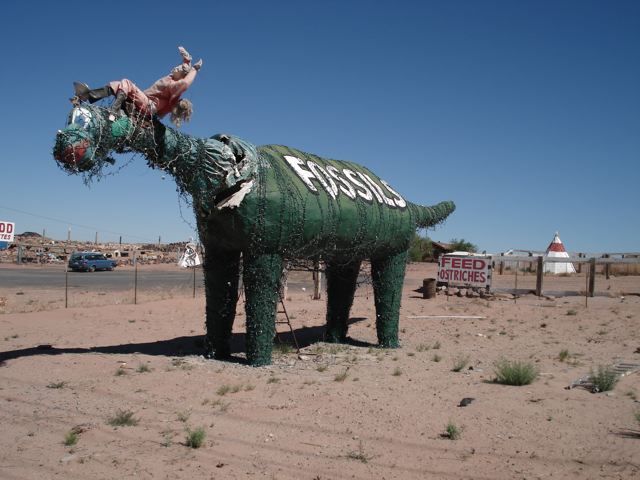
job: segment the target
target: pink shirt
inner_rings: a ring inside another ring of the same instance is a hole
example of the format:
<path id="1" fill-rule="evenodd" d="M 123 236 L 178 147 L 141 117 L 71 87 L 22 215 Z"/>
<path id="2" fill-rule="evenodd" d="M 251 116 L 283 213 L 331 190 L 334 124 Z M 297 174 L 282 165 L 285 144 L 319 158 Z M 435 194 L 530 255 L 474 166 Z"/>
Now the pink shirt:
<path id="1" fill-rule="evenodd" d="M 188 74 L 183 78 L 179 80 L 173 80 L 170 75 L 161 78 L 147 89 L 143 91 L 138 88 L 134 83 L 127 79 L 110 82 L 110 87 L 116 94 L 120 91 L 124 92 L 131 101 L 135 104 L 137 109 L 143 112 L 148 113 L 155 114 L 162 117 L 171 111 L 179 101 L 183 93 L 189 88 L 196 76 L 197 72 L 196 68 L 191 68 Z"/>
<path id="2" fill-rule="evenodd" d="M 188 89 L 195 79 L 197 72 L 196 68 L 191 68 L 188 74 L 183 78 L 179 80 L 173 80 L 170 75 L 161 78 L 148 88 L 144 92 L 151 102 L 155 103 L 156 109 L 156 114 L 161 117 L 172 111 L 172 110 L 179 101 L 182 94 Z"/>

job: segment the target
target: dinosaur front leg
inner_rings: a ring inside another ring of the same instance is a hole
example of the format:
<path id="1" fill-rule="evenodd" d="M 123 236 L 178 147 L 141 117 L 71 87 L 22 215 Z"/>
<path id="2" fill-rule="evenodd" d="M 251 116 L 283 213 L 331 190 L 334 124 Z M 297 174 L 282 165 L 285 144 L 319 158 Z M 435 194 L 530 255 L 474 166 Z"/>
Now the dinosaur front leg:
<path id="1" fill-rule="evenodd" d="M 347 335 L 349 314 L 353 302 L 357 279 L 359 272 L 361 262 L 357 261 L 344 265 L 339 265 L 332 263 L 328 263 L 326 268 L 327 280 L 327 310 L 326 319 L 327 323 L 326 332 L 326 342 L 337 343 L 345 341 Z"/>
<path id="2" fill-rule="evenodd" d="M 381 259 L 372 259 L 372 272 L 376 313 L 376 323 L 378 340 L 381 347 L 394 348 L 399 347 L 398 336 L 399 310 L 401 301 L 403 282 L 407 258 L 407 251 Z"/>
<path id="3" fill-rule="evenodd" d="M 206 355 L 210 357 L 225 358 L 230 356 L 230 342 L 238 297 L 239 268 L 240 252 L 217 251 L 207 247 L 204 265 L 204 274 L 206 294 Z"/>
<path id="4" fill-rule="evenodd" d="M 246 351 L 248 363 L 253 366 L 267 365 L 271 363 L 271 357 L 275 327 L 276 308 L 278 300 L 278 294 L 283 262 L 281 255 L 267 254 L 245 257 L 243 268 L 243 279 L 245 287 L 246 299 L 245 307 L 247 316 L 246 325 Z"/>

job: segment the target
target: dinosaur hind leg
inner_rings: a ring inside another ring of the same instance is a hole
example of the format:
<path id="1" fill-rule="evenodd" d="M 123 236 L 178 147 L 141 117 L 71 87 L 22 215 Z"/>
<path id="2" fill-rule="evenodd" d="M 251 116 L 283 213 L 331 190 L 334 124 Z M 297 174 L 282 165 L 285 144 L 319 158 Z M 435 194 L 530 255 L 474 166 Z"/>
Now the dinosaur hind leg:
<path id="1" fill-rule="evenodd" d="M 376 323 L 378 340 L 381 347 L 394 348 L 399 347 L 398 336 L 399 312 L 401 300 L 403 283 L 407 258 L 407 251 L 389 257 L 372 259 L 372 272 L 376 313 Z"/>
<path id="2" fill-rule="evenodd" d="M 211 248 L 207 248 L 204 266 L 204 273 L 206 293 L 206 355 L 224 359 L 230 355 L 230 342 L 238 297 L 239 267 L 239 252 L 218 252 Z"/>
<path id="3" fill-rule="evenodd" d="M 267 365 L 271 363 L 271 356 L 275 331 L 276 309 L 283 262 L 281 256 L 273 254 L 262 254 L 244 258 L 243 275 L 246 297 L 246 350 L 248 363 L 253 366 Z"/>
<path id="4" fill-rule="evenodd" d="M 327 309 L 326 320 L 327 324 L 326 331 L 326 341 L 333 343 L 345 342 L 347 334 L 349 314 L 353 301 L 356 288 L 356 284 L 361 262 L 357 261 L 344 265 L 342 264 L 328 263 L 326 268 L 327 282 Z"/>

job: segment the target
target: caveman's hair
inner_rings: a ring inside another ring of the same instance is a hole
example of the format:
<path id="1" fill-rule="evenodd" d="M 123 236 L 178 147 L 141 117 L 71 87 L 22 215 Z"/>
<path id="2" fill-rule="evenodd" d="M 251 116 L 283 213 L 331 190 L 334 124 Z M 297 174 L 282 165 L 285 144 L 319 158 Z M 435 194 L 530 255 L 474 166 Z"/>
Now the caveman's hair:
<path id="1" fill-rule="evenodd" d="M 173 124 L 178 128 L 182 125 L 182 122 L 186 122 L 190 121 L 193 111 L 193 106 L 191 102 L 187 99 L 181 99 L 175 106 L 172 110 L 170 114 L 170 119 Z"/>

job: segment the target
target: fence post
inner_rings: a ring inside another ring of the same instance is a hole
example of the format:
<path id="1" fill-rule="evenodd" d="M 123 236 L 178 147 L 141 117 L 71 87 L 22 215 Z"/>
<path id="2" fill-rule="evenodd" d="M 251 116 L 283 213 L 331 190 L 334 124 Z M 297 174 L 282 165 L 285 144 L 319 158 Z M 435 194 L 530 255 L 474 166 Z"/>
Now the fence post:
<path id="1" fill-rule="evenodd" d="M 314 265 L 313 279 L 314 281 L 314 289 L 313 300 L 317 300 L 321 299 L 321 281 L 322 273 L 320 267 L 319 261 L 316 261 Z"/>
<path id="2" fill-rule="evenodd" d="M 137 305 L 137 283 L 138 265 L 136 251 L 134 251 L 133 261 L 134 263 L 134 305 Z"/>
<path id="3" fill-rule="evenodd" d="M 590 273 L 589 280 L 589 284 L 588 295 L 591 297 L 595 296 L 594 295 L 595 285 L 596 263 L 596 259 L 591 257 L 590 261 L 590 265 L 589 272 Z"/>
<path id="4" fill-rule="evenodd" d="M 536 294 L 538 297 L 542 296 L 543 278 L 543 257 L 539 255 L 537 262 L 537 269 L 536 276 L 537 274 L 536 285 Z"/>
<path id="5" fill-rule="evenodd" d="M 606 263 L 604 267 L 605 273 L 605 277 L 608 281 L 610 278 L 610 264 L 608 263 Z M 610 258 L 610 255 L 608 254 L 604 254 L 603 257 L 606 258 Z"/>
<path id="6" fill-rule="evenodd" d="M 578 266 L 577 273 L 580 274 L 582 270 L 582 262 L 578 262 Z M 582 253 L 578 253 L 578 257 L 581 258 L 582 258 L 583 254 Z"/>
<path id="7" fill-rule="evenodd" d="M 67 260 L 65 267 L 65 309 L 68 308 L 68 262 Z"/>
<path id="8" fill-rule="evenodd" d="M 193 267 L 193 298 L 197 297 L 196 296 L 196 271 L 197 267 L 195 264 Z"/>
<path id="9" fill-rule="evenodd" d="M 514 292 L 515 290 L 514 299 L 514 303 L 517 303 L 518 293 L 518 275 L 519 265 L 519 261 L 516 261 L 515 279 L 515 283 Z"/>

